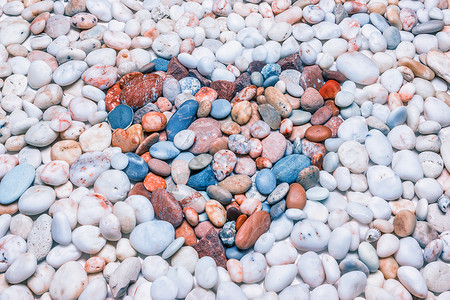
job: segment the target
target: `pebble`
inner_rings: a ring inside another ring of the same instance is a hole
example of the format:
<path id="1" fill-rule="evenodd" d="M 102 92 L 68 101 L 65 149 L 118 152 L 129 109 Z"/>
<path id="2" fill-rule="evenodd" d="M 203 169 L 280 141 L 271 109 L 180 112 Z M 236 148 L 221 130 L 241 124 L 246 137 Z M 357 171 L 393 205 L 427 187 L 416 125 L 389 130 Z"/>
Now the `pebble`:
<path id="1" fill-rule="evenodd" d="M 139 252 L 145 255 L 152 255 L 160 253 L 167 248 L 174 239 L 174 230 L 172 226 L 168 222 L 164 221 L 149 221 L 138 225 L 134 228 L 130 235 L 130 242 L 133 247 Z M 154 242 L 158 240 L 158 243 Z"/>
<path id="2" fill-rule="evenodd" d="M 300 250 L 307 251 L 319 251 L 323 250 L 327 246 L 331 231 L 326 225 L 318 221 L 314 220 L 310 220 L 306 219 L 308 220 L 303 220 L 295 224 L 292 230 L 291 239 L 295 247 Z"/>
<path id="3" fill-rule="evenodd" d="M 0 183 L 0 204 L 9 204 L 13 202 L 19 198 L 28 188 L 32 183 L 34 179 L 35 173 L 33 166 L 27 163 L 23 163 L 13 168 L 5 175 Z"/>

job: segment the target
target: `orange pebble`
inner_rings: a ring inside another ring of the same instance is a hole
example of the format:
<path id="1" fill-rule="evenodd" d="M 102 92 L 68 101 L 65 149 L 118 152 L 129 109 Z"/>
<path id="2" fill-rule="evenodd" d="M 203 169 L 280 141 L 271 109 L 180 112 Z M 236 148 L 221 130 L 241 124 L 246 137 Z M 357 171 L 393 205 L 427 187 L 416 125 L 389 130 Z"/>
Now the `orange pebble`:
<path id="1" fill-rule="evenodd" d="M 264 90 L 266 90 L 262 87 L 258 87 L 257 89 L 256 96 L 260 96 L 264 94 Z"/>
<path id="2" fill-rule="evenodd" d="M 120 82 L 117 82 L 109 89 L 106 95 L 105 100 L 106 109 L 108 112 L 112 110 L 117 106 L 120 104 L 119 95 L 120 97 L 121 89 L 119 83 Z"/>
<path id="3" fill-rule="evenodd" d="M 241 217 L 240 215 L 236 221 L 236 230 L 239 230 L 244 223 L 247 219 L 247 215 L 241 215 Z"/>
<path id="4" fill-rule="evenodd" d="M 272 162 L 267 158 L 260 157 L 256 158 L 256 167 L 260 170 L 266 168 L 272 168 Z"/>
<path id="5" fill-rule="evenodd" d="M 207 87 L 202 87 L 195 95 L 196 100 L 200 103 L 201 102 L 205 100 L 213 101 L 217 99 L 218 93 L 214 89 Z"/>
<path id="6" fill-rule="evenodd" d="M 246 198 L 244 194 L 237 194 L 236 196 L 235 194 L 235 198 L 234 196 L 236 203 L 237 201 L 237 204 L 241 205 Z"/>
<path id="7" fill-rule="evenodd" d="M 152 192 L 159 188 L 166 188 L 166 184 L 165 180 L 161 177 L 151 172 L 150 171 L 146 177 L 145 176 L 144 182 L 144 186 L 148 191 Z"/>
<path id="8" fill-rule="evenodd" d="M 90 274 L 100 272 L 105 268 L 106 262 L 104 258 L 97 256 L 96 256 L 89 258 L 85 263 L 85 264 L 84 268 L 86 272 Z"/>
<path id="9" fill-rule="evenodd" d="M 147 164 L 148 162 L 151 158 L 152 158 L 149 152 L 145 152 L 147 153 L 142 154 L 140 157 L 145 160 Z"/>
<path id="10" fill-rule="evenodd" d="M 184 215 L 186 219 L 191 226 L 195 226 L 198 225 L 199 219 L 198 213 L 196 212 L 194 208 L 190 207 L 184 207 L 183 210 Z"/>
<path id="11" fill-rule="evenodd" d="M 334 99 L 336 95 L 341 89 L 340 85 L 337 81 L 333 80 L 329 80 L 320 88 L 319 92 L 320 94 L 325 100 L 330 99 Z"/>
<path id="12" fill-rule="evenodd" d="M 193 246 L 197 244 L 197 238 L 195 234 L 194 229 L 190 226 L 186 220 L 184 220 L 181 225 L 177 228 L 175 232 L 176 238 L 182 237 L 186 238 L 184 244 L 187 246 Z"/>
<path id="13" fill-rule="evenodd" d="M 168 99 L 164 97 L 160 97 L 156 102 L 156 106 L 157 105 L 161 112 L 170 111 L 172 110 L 173 106 Z"/>
<path id="14" fill-rule="evenodd" d="M 146 132 L 157 132 L 162 130 L 166 127 L 167 123 L 167 119 L 165 115 L 159 112 L 153 112 L 155 111 L 147 113 L 142 117 L 142 121 L 141 121 L 143 128 Z"/>

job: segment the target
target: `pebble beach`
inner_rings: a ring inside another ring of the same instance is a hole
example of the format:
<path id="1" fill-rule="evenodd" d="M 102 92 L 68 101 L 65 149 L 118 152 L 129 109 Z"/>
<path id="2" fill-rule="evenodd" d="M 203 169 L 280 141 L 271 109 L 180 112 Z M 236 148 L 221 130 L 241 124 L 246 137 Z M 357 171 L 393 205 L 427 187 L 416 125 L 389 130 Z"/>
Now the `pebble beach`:
<path id="1" fill-rule="evenodd" d="M 0 0 L 0 300 L 113 300 L 365 300 L 450 300 L 450 0 L 83 0 Z"/>

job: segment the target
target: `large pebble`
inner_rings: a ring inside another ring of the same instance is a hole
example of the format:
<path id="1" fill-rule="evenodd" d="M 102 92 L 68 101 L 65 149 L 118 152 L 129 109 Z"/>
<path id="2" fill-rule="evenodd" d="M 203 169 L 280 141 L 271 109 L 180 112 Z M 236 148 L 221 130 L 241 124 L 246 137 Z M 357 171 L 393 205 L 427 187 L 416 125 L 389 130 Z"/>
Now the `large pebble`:
<path id="1" fill-rule="evenodd" d="M 175 232 L 173 226 L 169 223 L 165 221 L 149 221 L 138 225 L 130 234 L 130 242 L 133 247 L 139 252 L 145 255 L 152 255 L 160 253 L 174 240 Z"/>

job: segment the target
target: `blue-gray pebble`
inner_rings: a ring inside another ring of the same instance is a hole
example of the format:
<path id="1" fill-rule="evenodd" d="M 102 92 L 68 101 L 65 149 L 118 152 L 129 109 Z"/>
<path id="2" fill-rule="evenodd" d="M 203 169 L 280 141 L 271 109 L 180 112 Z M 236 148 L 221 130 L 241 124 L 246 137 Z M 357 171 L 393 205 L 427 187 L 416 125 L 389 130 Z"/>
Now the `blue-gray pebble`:
<path id="1" fill-rule="evenodd" d="M 391 26 L 387 28 L 386 28 L 382 35 L 385 37 L 387 44 L 387 49 L 394 50 L 398 46 L 401 41 L 401 37 L 400 32 L 396 27 Z"/>
<path id="2" fill-rule="evenodd" d="M 386 123 L 387 126 L 392 129 L 393 128 L 404 123 L 406 123 L 405 122 L 407 118 L 407 111 L 406 107 L 402 106 L 400 107 L 398 107 L 391 112 L 388 117 Z"/>
<path id="3" fill-rule="evenodd" d="M 127 129 L 132 124 L 133 120 L 134 113 L 132 108 L 127 105 L 122 104 L 117 106 L 108 114 L 107 120 L 112 130 L 113 129 L 114 130 L 119 128 L 123 129 Z"/>
<path id="4" fill-rule="evenodd" d="M 259 72 L 253 72 L 251 75 L 250 79 L 252 84 L 258 86 L 256 87 L 261 87 L 264 81 L 264 79 L 263 75 Z"/>
<path id="5" fill-rule="evenodd" d="M 33 166 L 27 163 L 23 163 L 16 166 L 9 171 L 3 178 L 0 183 L 0 204 L 6 205 L 11 203 L 17 200 L 30 186 L 33 182 L 35 177 L 35 170 Z"/>
<path id="6" fill-rule="evenodd" d="M 148 165 L 145 160 L 136 154 L 131 152 L 125 153 L 125 154 L 128 158 L 128 163 L 127 167 L 123 170 L 130 180 L 135 181 L 141 181 L 145 178 L 149 171 Z"/>
<path id="7" fill-rule="evenodd" d="M 257 175 L 255 180 L 256 186 L 259 192 L 266 195 L 271 193 L 276 187 L 276 178 L 272 170 L 268 169 L 261 169 L 263 170 L 259 171 Z"/>
<path id="8" fill-rule="evenodd" d="M 212 102 L 212 106 L 210 114 L 213 118 L 217 119 L 221 119 L 225 118 L 230 114 L 231 110 L 231 105 L 229 101 L 225 99 L 218 99 Z"/>
<path id="9" fill-rule="evenodd" d="M 150 155 L 154 158 L 160 159 L 163 160 L 169 160 L 176 157 L 176 156 L 180 154 L 180 149 L 176 148 L 173 142 L 167 141 L 160 141 L 162 142 L 158 142 L 150 147 Z"/>

